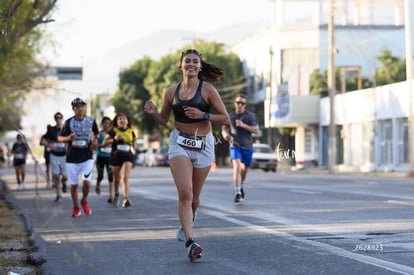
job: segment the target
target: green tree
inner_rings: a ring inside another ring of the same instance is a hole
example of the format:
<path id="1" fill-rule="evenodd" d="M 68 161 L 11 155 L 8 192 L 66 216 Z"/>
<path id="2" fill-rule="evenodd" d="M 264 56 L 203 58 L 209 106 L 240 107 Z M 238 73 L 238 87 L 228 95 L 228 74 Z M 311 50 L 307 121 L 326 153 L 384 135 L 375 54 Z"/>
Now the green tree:
<path id="1" fill-rule="evenodd" d="M 379 86 L 407 80 L 406 79 L 406 69 L 405 60 L 401 60 L 400 58 L 393 56 L 391 52 L 386 49 L 382 49 L 376 59 L 383 65 L 381 67 L 377 68 L 373 77 L 373 81 L 366 77 L 362 76 L 362 88 L 367 88 L 371 87 L 375 84 Z M 319 94 L 322 96 L 328 96 L 327 79 L 327 71 L 320 73 L 318 69 L 315 69 L 310 76 L 310 94 Z M 353 75 L 346 79 L 346 90 L 348 91 L 357 90 L 358 86 L 358 79 L 357 75 Z M 335 70 L 336 86 L 336 91 L 341 92 L 341 79 L 340 70 L 337 66 Z"/>
<path id="2" fill-rule="evenodd" d="M 13 128 L 19 127 L 20 121 L 20 102 L 19 98 L 27 91 L 34 86 L 34 81 L 45 69 L 43 65 L 36 60 L 36 54 L 40 52 L 43 31 L 39 27 L 53 21 L 50 17 L 51 12 L 56 7 L 57 0 L 2 0 L 0 3 L 0 107 L 0 133 Z"/>
<path id="3" fill-rule="evenodd" d="M 326 69 L 323 73 L 320 73 L 318 69 L 316 69 L 311 73 L 310 78 L 310 94 L 315 95 L 319 95 L 323 97 L 328 95 L 329 94 L 327 80 L 328 78 Z M 337 92 L 341 90 L 341 85 L 340 70 L 339 68 L 335 68 L 335 84 L 336 90 Z"/>
<path id="4" fill-rule="evenodd" d="M 115 93 L 113 101 L 116 112 L 120 112 L 122 111 L 127 112 L 130 116 L 134 125 L 135 126 L 148 128 L 152 129 L 154 124 L 151 119 L 144 115 L 143 108 L 144 103 L 150 98 L 148 90 L 144 87 L 144 81 L 147 76 L 149 68 L 154 61 L 149 57 L 146 56 L 139 60 L 138 60 L 129 67 L 121 71 L 119 75 L 119 90 Z"/>
<path id="5" fill-rule="evenodd" d="M 384 85 L 407 80 L 406 79 L 406 62 L 398 57 L 393 56 L 391 51 L 385 49 L 381 49 L 380 53 L 376 59 L 382 63 L 382 67 L 376 69 L 374 77 L 377 86 Z"/>

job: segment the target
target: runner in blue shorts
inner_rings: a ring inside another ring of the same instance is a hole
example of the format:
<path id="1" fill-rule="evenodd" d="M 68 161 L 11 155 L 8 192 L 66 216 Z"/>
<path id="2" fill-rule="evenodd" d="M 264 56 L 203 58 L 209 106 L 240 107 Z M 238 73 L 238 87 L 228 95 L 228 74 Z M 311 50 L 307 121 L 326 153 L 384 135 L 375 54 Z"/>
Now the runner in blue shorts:
<path id="1" fill-rule="evenodd" d="M 244 199 L 245 193 L 243 189 L 243 184 L 246 178 L 248 169 L 250 166 L 252 161 L 253 147 L 253 142 L 252 133 L 259 133 L 259 128 L 255 114 L 247 110 L 246 111 L 247 102 L 247 98 L 243 93 L 236 96 L 234 103 L 235 110 L 229 114 L 231 122 L 231 126 L 223 125 L 222 128 L 222 135 L 224 139 L 230 142 L 230 156 L 233 168 L 233 182 L 236 193 L 234 200 L 235 203 L 241 202 Z"/>

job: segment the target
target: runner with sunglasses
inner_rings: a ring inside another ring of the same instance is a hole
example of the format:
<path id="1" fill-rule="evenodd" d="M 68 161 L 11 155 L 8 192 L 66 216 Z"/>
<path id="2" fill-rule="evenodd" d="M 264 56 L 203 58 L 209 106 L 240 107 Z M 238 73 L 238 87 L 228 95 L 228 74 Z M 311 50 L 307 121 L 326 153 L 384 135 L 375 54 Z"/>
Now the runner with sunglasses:
<path id="1" fill-rule="evenodd" d="M 241 202 L 244 198 L 243 184 L 246 178 L 248 169 L 251 165 L 253 152 L 253 142 L 252 133 L 259 133 L 259 128 L 255 114 L 247 110 L 246 111 L 247 101 L 247 97 L 243 94 L 238 94 L 236 97 L 234 102 L 235 110 L 229 114 L 230 116 L 231 123 L 230 127 L 226 125 L 222 125 L 222 135 L 225 140 L 230 142 L 230 156 L 233 168 L 233 182 L 236 193 L 234 200 L 235 204 Z"/>

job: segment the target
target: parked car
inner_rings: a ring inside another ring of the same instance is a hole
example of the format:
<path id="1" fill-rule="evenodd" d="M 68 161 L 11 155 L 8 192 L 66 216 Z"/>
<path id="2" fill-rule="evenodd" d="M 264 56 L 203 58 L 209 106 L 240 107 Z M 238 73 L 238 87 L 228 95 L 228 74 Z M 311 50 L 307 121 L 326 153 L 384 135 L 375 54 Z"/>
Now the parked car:
<path id="1" fill-rule="evenodd" d="M 277 159 L 275 151 L 272 149 L 270 145 L 266 144 L 253 143 L 253 147 L 254 151 L 253 154 L 251 168 L 254 169 L 261 169 L 267 172 L 270 171 L 276 172 L 277 168 Z"/>
<path id="2" fill-rule="evenodd" d="M 163 147 L 161 148 L 155 152 L 155 161 L 157 166 L 169 166 L 168 151 L 168 147 Z"/>
<path id="3" fill-rule="evenodd" d="M 150 166 L 155 166 L 155 157 L 154 153 L 155 149 L 151 148 L 139 148 L 136 150 L 135 163 L 136 165 L 141 166 L 147 166 L 152 167 Z"/>
<path id="4" fill-rule="evenodd" d="M 167 166 L 169 165 L 168 158 L 168 147 L 158 149 L 152 148 L 140 148 L 136 150 L 135 163 L 136 165 L 141 166 L 153 167 L 154 166 Z"/>

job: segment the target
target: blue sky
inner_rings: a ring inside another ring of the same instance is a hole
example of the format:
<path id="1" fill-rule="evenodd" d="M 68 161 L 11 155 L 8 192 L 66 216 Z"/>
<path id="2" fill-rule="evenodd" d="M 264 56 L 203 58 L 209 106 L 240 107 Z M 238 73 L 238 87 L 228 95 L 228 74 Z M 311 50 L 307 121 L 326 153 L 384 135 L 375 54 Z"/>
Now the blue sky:
<path id="1" fill-rule="evenodd" d="M 195 33 L 213 31 L 222 27 L 241 22 L 261 21 L 270 23 L 272 19 L 272 0 L 266 0 L 162 0 L 75 0 L 63 0 L 58 2 L 58 8 L 54 14 L 55 22 L 48 25 L 46 29 L 57 43 L 56 54 L 52 56 L 50 48 L 46 48 L 43 54 L 48 57 L 53 57 L 55 62 L 75 64 L 102 53 L 160 30 L 173 29 L 186 30 Z"/>

